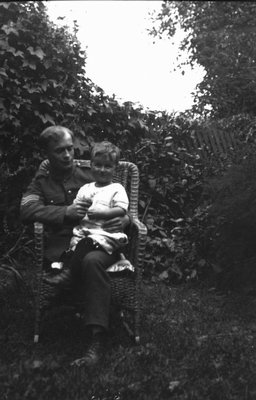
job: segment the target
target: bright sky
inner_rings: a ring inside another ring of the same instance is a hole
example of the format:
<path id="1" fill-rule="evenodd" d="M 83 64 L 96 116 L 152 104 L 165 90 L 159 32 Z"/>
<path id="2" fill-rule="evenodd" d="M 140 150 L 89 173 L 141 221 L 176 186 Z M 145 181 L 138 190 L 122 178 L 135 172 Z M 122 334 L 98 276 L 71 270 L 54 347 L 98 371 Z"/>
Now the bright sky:
<path id="1" fill-rule="evenodd" d="M 93 0 L 89 1 L 50 1 L 46 3 L 50 18 L 57 23 L 63 23 L 56 20 L 58 16 L 65 17 L 65 24 L 73 26 L 73 20 L 77 20 L 79 27 L 78 38 L 87 55 L 86 66 L 87 76 L 96 84 L 102 88 L 107 95 L 115 94 L 120 101 L 132 101 L 152 110 L 183 111 L 192 105 L 192 98 L 191 93 L 195 88 L 196 84 L 202 80 L 203 72 L 201 68 L 194 69 L 186 68 L 183 76 L 180 71 L 172 72 L 176 62 L 178 43 L 181 33 L 177 37 L 176 44 L 172 45 L 172 40 L 154 38 L 149 35 L 146 29 L 151 27 L 151 22 L 148 14 L 154 10 L 160 10 L 162 1 L 130 1 L 125 0 L 109 1 Z"/>

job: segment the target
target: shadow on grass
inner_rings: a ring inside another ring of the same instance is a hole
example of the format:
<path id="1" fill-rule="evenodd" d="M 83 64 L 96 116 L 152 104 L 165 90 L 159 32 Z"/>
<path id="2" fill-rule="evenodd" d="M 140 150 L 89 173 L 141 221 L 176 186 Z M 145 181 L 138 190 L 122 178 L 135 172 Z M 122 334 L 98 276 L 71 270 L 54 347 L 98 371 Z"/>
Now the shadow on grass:
<path id="1" fill-rule="evenodd" d="M 2 307 L 0 343 L 1 347 L 0 382 L 0 400 L 42 399 L 63 400 L 111 400 L 152 399 L 237 400 L 256 399 L 256 294 L 220 293 L 211 288 L 187 284 L 174 287 L 169 287 L 160 282 L 152 284 L 145 282 L 142 287 L 142 297 L 143 307 L 141 325 L 142 336 L 140 345 L 133 344 L 114 313 L 113 313 L 108 349 L 105 359 L 97 368 L 91 371 L 81 368 L 69 367 L 70 362 L 76 358 L 81 357 L 87 341 L 86 333 L 80 320 L 70 313 L 51 314 L 45 322 L 40 341 L 36 346 L 33 342 L 33 294 L 28 288 Z"/>

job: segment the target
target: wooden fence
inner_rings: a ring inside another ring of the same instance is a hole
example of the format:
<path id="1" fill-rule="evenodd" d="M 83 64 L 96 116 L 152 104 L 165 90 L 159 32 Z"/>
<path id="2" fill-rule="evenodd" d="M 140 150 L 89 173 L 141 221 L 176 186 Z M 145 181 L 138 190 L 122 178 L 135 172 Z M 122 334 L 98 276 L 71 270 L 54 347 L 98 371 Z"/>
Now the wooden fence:
<path id="1" fill-rule="evenodd" d="M 175 137 L 174 147 L 175 151 L 179 147 L 185 148 L 188 153 L 193 154 L 198 154 L 203 161 L 210 161 L 211 159 L 220 160 L 226 158 L 230 154 L 236 150 L 241 143 L 237 138 L 235 138 L 234 132 L 231 132 L 220 130 L 213 126 L 210 126 L 205 129 L 195 130 L 189 135 L 183 135 L 179 138 Z"/>

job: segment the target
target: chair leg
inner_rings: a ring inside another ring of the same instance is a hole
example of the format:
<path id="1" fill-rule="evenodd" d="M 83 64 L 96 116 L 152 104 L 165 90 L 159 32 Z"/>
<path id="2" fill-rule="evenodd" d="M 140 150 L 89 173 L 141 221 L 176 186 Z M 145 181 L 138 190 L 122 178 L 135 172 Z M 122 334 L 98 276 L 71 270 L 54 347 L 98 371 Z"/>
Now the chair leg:
<path id="1" fill-rule="evenodd" d="M 122 310 L 120 313 L 120 318 L 121 316 L 122 323 L 127 332 L 130 337 L 134 337 L 134 333 L 128 324 L 125 320 L 124 312 Z"/>
<path id="2" fill-rule="evenodd" d="M 134 335 L 135 343 L 138 344 L 140 343 L 140 312 L 136 311 L 138 312 L 135 312 L 134 319 Z"/>
<path id="3" fill-rule="evenodd" d="M 35 317 L 34 328 L 34 343 L 38 343 L 39 342 L 40 326 L 41 318 L 40 301 L 39 297 L 37 294 L 36 303 Z"/>
<path id="4" fill-rule="evenodd" d="M 134 332 L 130 327 L 129 325 L 125 320 L 124 310 L 120 312 L 120 318 L 121 316 L 122 323 L 129 336 L 134 340 L 136 344 L 139 344 L 140 342 L 139 327 L 138 323 L 138 319 L 136 315 L 135 314 L 134 321 Z"/>
<path id="5" fill-rule="evenodd" d="M 38 343 L 39 341 L 40 324 L 40 315 L 37 314 L 39 314 L 37 310 L 36 311 L 36 315 L 34 329 L 34 343 Z"/>
<path id="6" fill-rule="evenodd" d="M 36 334 L 34 336 L 34 343 L 38 343 L 39 341 L 39 336 L 40 335 Z"/>

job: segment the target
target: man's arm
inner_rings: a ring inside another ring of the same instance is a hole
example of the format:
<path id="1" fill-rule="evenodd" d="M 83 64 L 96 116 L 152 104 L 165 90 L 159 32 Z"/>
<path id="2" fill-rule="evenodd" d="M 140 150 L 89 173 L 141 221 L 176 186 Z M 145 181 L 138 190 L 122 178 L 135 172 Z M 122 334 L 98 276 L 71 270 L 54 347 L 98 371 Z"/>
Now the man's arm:
<path id="1" fill-rule="evenodd" d="M 124 187 L 120 184 L 115 184 L 118 190 L 117 190 L 113 199 L 115 206 L 124 210 L 124 214 L 121 216 L 117 216 L 112 218 L 105 221 L 102 227 L 105 230 L 111 233 L 119 232 L 121 231 L 125 231 L 130 224 L 131 224 L 132 218 L 128 211 L 129 201 L 127 194 Z"/>
<path id="2" fill-rule="evenodd" d="M 85 214 L 87 210 L 88 206 L 80 201 L 76 202 L 76 204 L 66 205 L 56 205 L 52 204 L 48 205 L 45 204 L 45 198 L 40 179 L 34 178 L 28 188 L 26 192 L 23 196 L 21 202 L 20 211 L 20 215 L 23 222 L 27 223 L 36 221 L 48 224 L 61 225 L 66 222 L 71 223 L 77 223 Z"/>
<path id="3" fill-rule="evenodd" d="M 27 223 L 37 221 L 45 223 L 56 224 L 62 224 L 66 213 L 67 206 L 45 205 L 45 201 L 44 196 L 40 182 L 38 179 L 34 178 L 25 193 L 22 197 L 20 208 L 20 215 L 23 222 Z"/>
<path id="4" fill-rule="evenodd" d="M 132 220 L 132 218 L 130 214 L 129 213 L 122 217 L 116 217 L 105 221 L 102 227 L 102 228 L 108 232 L 112 233 L 125 231 L 126 229 L 130 224 Z"/>

